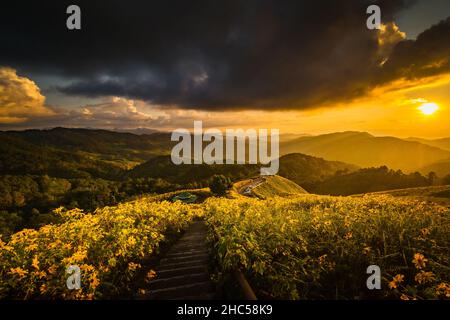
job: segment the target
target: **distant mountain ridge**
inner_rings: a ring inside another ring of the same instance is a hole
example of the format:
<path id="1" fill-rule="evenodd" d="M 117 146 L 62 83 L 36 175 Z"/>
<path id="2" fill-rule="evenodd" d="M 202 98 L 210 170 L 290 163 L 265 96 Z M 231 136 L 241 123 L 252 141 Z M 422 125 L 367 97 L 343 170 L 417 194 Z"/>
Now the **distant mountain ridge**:
<path id="1" fill-rule="evenodd" d="M 365 132 L 358 132 L 348 131 L 309 137 L 302 137 L 280 144 L 280 150 L 281 154 L 295 153 L 297 152 L 323 158 L 327 160 L 334 160 L 354 164 L 363 167 L 372 167 L 385 165 L 393 169 L 400 169 L 406 172 L 410 172 L 420 170 L 425 167 L 432 164 L 443 160 L 450 159 L 450 150 L 445 150 L 416 141 L 409 141 L 393 137 L 377 137 Z"/>
<path id="2" fill-rule="evenodd" d="M 172 162 L 170 156 L 159 156 L 148 161 L 138 166 L 127 172 L 127 177 L 133 178 L 148 177 L 161 178 L 170 182 L 182 184 L 197 182 L 205 182 L 215 174 L 221 174 L 236 180 L 241 180 L 259 175 L 259 165 L 239 165 L 235 164 L 231 165 L 221 165 L 217 164 L 211 165 L 203 164 L 191 165 L 187 164 L 175 165 Z M 308 190 L 313 185 L 340 172 L 351 172 L 359 168 L 356 166 L 336 161 L 327 161 L 323 159 L 302 154 L 290 154 L 280 157 L 280 168 L 278 174 L 279 175 L 293 181 L 300 186 Z"/>
<path id="3" fill-rule="evenodd" d="M 414 137 L 410 137 L 404 140 L 410 141 L 413 141 L 418 142 L 432 146 L 446 150 L 450 151 L 450 137 L 448 138 L 430 139 L 426 139 Z"/>
<path id="4" fill-rule="evenodd" d="M 90 176 L 112 179 L 120 179 L 124 176 L 166 176 L 170 180 L 172 175 L 178 175 L 175 180 L 184 181 L 192 180 L 195 171 L 197 178 L 206 177 L 214 170 L 244 177 L 253 172 L 254 168 L 235 166 L 212 167 L 205 165 L 201 168 L 181 166 L 177 168 L 170 166 L 170 151 L 177 142 L 170 141 L 170 133 L 164 132 L 137 135 L 132 133 L 111 131 L 98 129 L 79 129 L 56 128 L 46 130 L 0 131 L 0 174 L 47 174 L 61 178 Z M 423 174 L 433 171 L 442 177 L 450 172 L 450 151 L 420 142 L 391 137 L 377 137 L 365 132 L 353 132 L 349 131 L 315 136 L 298 136 L 293 139 L 282 140 L 280 144 L 281 162 L 279 174 L 305 187 L 333 174 L 337 171 L 353 171 L 361 167 L 377 167 L 385 165 L 392 169 L 400 169 L 405 172 L 419 171 Z M 165 173 L 157 170 L 158 165 L 166 169 L 169 165 L 172 171 Z M 438 143 L 445 143 L 447 139 L 438 139 Z M 135 170 L 128 171 L 141 163 Z M 157 167 L 150 169 L 151 163 Z"/>
<path id="5" fill-rule="evenodd" d="M 136 160 L 147 160 L 157 155 L 170 153 L 171 148 L 170 143 L 170 135 L 166 133 L 155 132 L 150 135 L 146 134 L 139 135 L 126 132 L 118 132 L 101 129 L 90 129 L 68 128 L 57 127 L 52 129 L 44 130 L 4 131 L 4 135 L 21 139 L 36 146 L 40 146 L 61 149 L 71 151 L 79 151 L 97 153 L 112 156 L 119 156 Z"/>

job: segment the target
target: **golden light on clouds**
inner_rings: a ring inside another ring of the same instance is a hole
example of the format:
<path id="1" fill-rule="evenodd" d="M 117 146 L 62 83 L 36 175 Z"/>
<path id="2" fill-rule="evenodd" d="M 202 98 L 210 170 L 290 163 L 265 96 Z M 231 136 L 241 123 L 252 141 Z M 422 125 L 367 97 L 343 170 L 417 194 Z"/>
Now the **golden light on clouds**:
<path id="1" fill-rule="evenodd" d="M 125 128 L 140 127 L 155 128 L 161 130 L 171 130 L 182 127 L 191 129 L 193 119 L 202 120 L 205 128 L 277 128 L 282 133 L 319 134 L 343 131 L 364 131 L 376 135 L 385 135 L 403 137 L 417 136 L 427 138 L 434 138 L 450 136 L 450 108 L 445 107 L 450 105 L 450 74 L 418 79 L 401 79 L 377 87 L 364 96 L 347 102 L 333 103 L 306 110 L 288 110 L 266 111 L 245 110 L 233 112 L 194 110 L 174 107 L 169 109 L 139 100 L 131 100 L 119 97 L 107 97 L 105 101 L 95 104 L 81 105 L 77 108 L 55 107 L 49 108 L 45 103 L 45 96 L 41 93 L 37 84 L 30 79 L 17 75 L 16 71 L 10 68 L 0 68 L 0 124 L 24 124 L 42 117 L 50 121 L 47 125 L 114 128 L 127 127 Z"/>
<path id="2" fill-rule="evenodd" d="M 55 113 L 45 105 L 45 98 L 41 93 L 39 88 L 35 82 L 25 77 L 17 75 L 16 70 L 10 68 L 0 67 L 0 123 L 18 123 L 26 121 L 31 117 L 49 116 Z"/>

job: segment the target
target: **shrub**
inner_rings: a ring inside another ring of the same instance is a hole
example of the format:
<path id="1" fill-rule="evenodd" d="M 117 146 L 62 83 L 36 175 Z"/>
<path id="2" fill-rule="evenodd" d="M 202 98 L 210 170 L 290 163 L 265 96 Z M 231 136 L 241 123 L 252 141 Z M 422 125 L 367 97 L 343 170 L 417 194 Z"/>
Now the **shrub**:
<path id="1" fill-rule="evenodd" d="M 232 187 L 232 183 L 230 179 L 222 175 L 214 175 L 212 178 L 209 186 L 212 193 L 216 195 L 222 196 L 226 194 L 228 190 Z"/>

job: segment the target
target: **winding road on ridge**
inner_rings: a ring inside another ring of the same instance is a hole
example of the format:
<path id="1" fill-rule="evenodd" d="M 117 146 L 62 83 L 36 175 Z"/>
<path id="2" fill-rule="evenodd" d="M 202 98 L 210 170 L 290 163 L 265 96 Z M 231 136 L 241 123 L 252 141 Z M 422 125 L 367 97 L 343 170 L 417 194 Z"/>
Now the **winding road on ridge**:
<path id="1" fill-rule="evenodd" d="M 253 189 L 261 184 L 265 182 L 266 178 L 264 177 L 257 177 L 259 178 L 254 178 L 248 183 L 242 186 L 238 189 L 238 193 L 245 196 L 252 197 L 253 197 L 252 190 Z"/>

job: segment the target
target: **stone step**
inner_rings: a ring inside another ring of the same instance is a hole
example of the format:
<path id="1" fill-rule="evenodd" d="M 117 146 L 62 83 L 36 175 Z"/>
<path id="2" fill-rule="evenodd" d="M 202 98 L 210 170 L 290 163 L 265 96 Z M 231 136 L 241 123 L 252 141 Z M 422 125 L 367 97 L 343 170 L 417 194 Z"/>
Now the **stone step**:
<path id="1" fill-rule="evenodd" d="M 182 251 L 170 250 L 165 257 L 168 258 L 179 257 L 183 257 L 197 255 L 205 254 L 209 254 L 209 251 L 206 249 L 200 249 L 198 250 L 190 250 Z"/>
<path id="2" fill-rule="evenodd" d="M 148 285 L 148 293 L 142 296 L 143 299 L 173 299 L 206 300 L 215 298 L 214 284 L 211 280 L 208 270 L 209 260 L 209 249 L 206 242 L 207 232 L 207 227 L 204 221 L 195 221 L 190 226 L 183 236 L 174 244 L 160 261 L 156 268 L 156 278 L 151 281 Z"/>
<path id="3" fill-rule="evenodd" d="M 181 238 L 182 239 L 186 237 L 201 237 L 206 238 L 206 233 L 202 231 L 203 232 L 188 232 L 184 234 Z"/>
<path id="4" fill-rule="evenodd" d="M 210 280 L 209 274 L 205 272 L 201 273 L 197 273 L 184 275 L 161 279 L 156 279 L 150 282 L 149 286 L 150 290 L 153 290 L 167 288 L 181 286 L 196 283 L 208 281 Z"/>
<path id="5" fill-rule="evenodd" d="M 200 295 L 195 295 L 185 296 L 174 299 L 172 300 L 197 300 L 195 301 L 204 300 L 213 300 L 216 298 L 216 294 L 211 292 L 212 293 L 208 293 Z"/>
<path id="6" fill-rule="evenodd" d="M 168 257 L 161 259 L 160 263 L 163 264 L 169 263 L 174 263 L 190 261 L 195 260 L 204 259 L 208 260 L 209 257 L 208 253 L 204 253 L 200 254 L 193 254 L 181 255 L 174 257 Z"/>
<path id="7" fill-rule="evenodd" d="M 193 241 L 204 241 L 206 240 L 206 236 L 204 234 L 203 236 L 197 235 L 188 235 L 190 236 L 186 236 L 179 239 L 178 242 Z"/>
<path id="8" fill-rule="evenodd" d="M 156 269 L 157 272 L 160 271 L 168 270 L 177 268 L 186 267 L 202 266 L 206 266 L 208 260 L 206 259 L 199 259 L 197 260 L 185 261 L 181 262 L 171 263 L 166 263 L 162 264 L 158 267 Z"/>
<path id="9" fill-rule="evenodd" d="M 204 244 L 200 243 L 188 243 L 184 244 L 178 244 L 173 246 L 172 249 L 173 250 L 178 251 L 182 250 L 185 251 L 192 250 L 196 250 L 207 249 L 207 248 Z"/>
<path id="10" fill-rule="evenodd" d="M 184 296 L 197 296 L 201 295 L 214 293 L 214 287 L 211 281 L 203 281 L 205 282 L 200 282 L 192 284 L 153 290 L 150 291 L 149 295 L 151 299 L 165 299 L 167 300 L 180 298 Z"/>
<path id="11" fill-rule="evenodd" d="M 182 275 L 198 273 L 207 272 L 207 267 L 204 265 L 196 265 L 198 266 L 183 267 L 171 269 L 162 270 L 158 272 L 157 273 L 158 278 L 168 278 Z"/>

